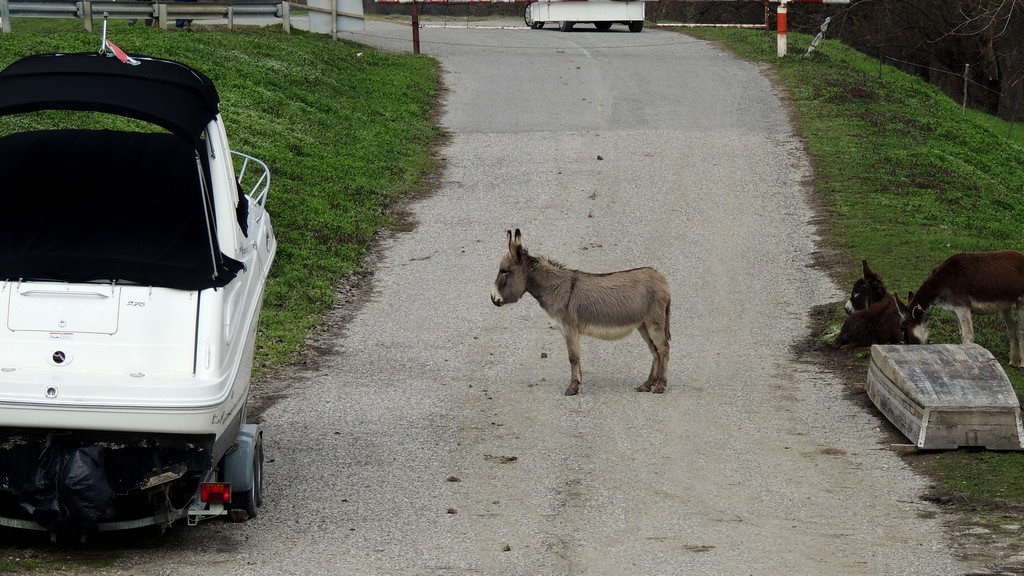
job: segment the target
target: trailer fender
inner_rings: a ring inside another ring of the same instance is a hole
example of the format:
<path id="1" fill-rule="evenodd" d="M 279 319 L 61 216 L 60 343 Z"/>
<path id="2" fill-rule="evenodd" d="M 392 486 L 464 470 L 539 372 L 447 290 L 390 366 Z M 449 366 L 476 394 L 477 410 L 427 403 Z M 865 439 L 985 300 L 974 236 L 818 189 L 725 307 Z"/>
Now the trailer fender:
<path id="1" fill-rule="evenodd" d="M 262 432 L 258 424 L 242 424 L 239 428 L 235 441 L 235 448 L 227 453 L 224 458 L 224 466 L 223 475 L 224 481 L 231 483 L 232 493 L 235 494 L 252 490 L 255 482 L 254 458 Z"/>

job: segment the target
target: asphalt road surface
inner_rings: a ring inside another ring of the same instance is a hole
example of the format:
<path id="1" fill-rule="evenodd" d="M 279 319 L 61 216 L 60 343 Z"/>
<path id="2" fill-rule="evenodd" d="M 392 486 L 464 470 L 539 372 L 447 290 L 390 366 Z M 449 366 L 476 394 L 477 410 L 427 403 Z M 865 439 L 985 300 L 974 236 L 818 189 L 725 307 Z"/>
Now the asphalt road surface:
<path id="1" fill-rule="evenodd" d="M 286 375 L 288 388 L 261 416 L 266 438 L 265 503 L 258 518 L 242 525 L 211 520 L 195 528 L 179 526 L 151 547 L 128 555 L 109 574 L 624 575 L 960 574 L 977 568 L 958 563 L 939 510 L 919 498 L 927 483 L 884 447 L 878 418 L 850 400 L 845 383 L 794 359 L 790 347 L 806 335 L 810 307 L 842 299 L 842 291 L 811 265 L 817 235 L 808 201 L 810 165 L 769 81 L 758 68 L 704 42 L 663 30 L 596 32 L 586 25 L 571 33 L 513 28 L 425 27 L 421 32 L 422 52 L 441 60 L 447 90 L 441 122 L 452 136 L 441 152 L 447 164 L 435 195 L 412 205 L 416 229 L 386 237 L 372 258 L 373 283 L 365 298 L 342 298 L 309 368 Z M 615 342 L 583 339 L 583 384 L 578 397 L 562 396 L 570 375 L 562 336 L 532 298 L 498 309 L 488 299 L 508 230 L 519 227 L 530 251 L 594 273 L 650 265 L 667 276 L 673 293 L 669 385 L 663 396 L 633 392 L 649 370 L 650 354 L 637 334 Z M 409 27 L 368 21 L 366 31 L 343 37 L 394 50 L 411 51 Z"/>

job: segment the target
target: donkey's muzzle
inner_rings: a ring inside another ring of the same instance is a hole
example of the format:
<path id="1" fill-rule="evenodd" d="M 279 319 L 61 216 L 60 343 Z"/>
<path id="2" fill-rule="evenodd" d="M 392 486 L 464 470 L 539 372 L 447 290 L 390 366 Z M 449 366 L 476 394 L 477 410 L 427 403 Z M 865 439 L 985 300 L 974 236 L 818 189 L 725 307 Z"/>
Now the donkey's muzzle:
<path id="1" fill-rule="evenodd" d="M 491 300 L 494 305 L 499 307 L 503 305 L 504 303 L 501 298 L 496 298 L 493 296 L 491 296 Z"/>

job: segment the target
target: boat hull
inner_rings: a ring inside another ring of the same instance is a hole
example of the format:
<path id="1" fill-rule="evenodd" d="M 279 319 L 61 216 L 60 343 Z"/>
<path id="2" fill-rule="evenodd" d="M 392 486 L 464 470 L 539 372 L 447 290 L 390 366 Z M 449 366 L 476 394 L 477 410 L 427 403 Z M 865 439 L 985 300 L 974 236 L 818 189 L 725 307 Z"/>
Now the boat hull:
<path id="1" fill-rule="evenodd" d="M 255 514 L 255 509 L 232 508 L 228 482 L 240 484 L 239 500 L 259 503 L 262 483 L 252 480 L 263 459 L 260 428 L 245 421 L 258 322 L 276 242 L 266 204 L 270 187 L 270 170 L 261 160 L 230 149 L 215 87 L 202 72 L 180 62 L 134 54 L 132 67 L 101 52 L 29 55 L 0 70 L 0 121 L 30 112 L 60 111 L 58 126 L 32 120 L 0 129 L 0 171 L 6 205 L 0 212 L 0 457 L 0 525 L 38 529 L 69 535 L 171 522 L 204 505 L 203 518 L 218 510 Z M 213 499 L 199 487 L 220 486 Z"/>

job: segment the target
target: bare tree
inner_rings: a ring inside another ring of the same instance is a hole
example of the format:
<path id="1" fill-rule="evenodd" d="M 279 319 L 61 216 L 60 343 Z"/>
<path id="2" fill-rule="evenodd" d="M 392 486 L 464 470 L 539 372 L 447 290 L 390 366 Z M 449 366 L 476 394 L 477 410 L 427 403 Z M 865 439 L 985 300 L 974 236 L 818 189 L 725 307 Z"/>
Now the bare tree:
<path id="1" fill-rule="evenodd" d="M 884 58 L 889 63 L 927 79 L 958 99 L 964 93 L 963 75 L 966 69 L 969 75 L 969 97 L 971 105 L 1009 120 L 1020 120 L 1020 113 L 1024 113 L 1024 44 L 1024 0 L 958 0 L 938 2 L 934 0 L 853 0 L 840 16 L 841 28 L 838 32 L 843 40 L 867 53 Z"/>

